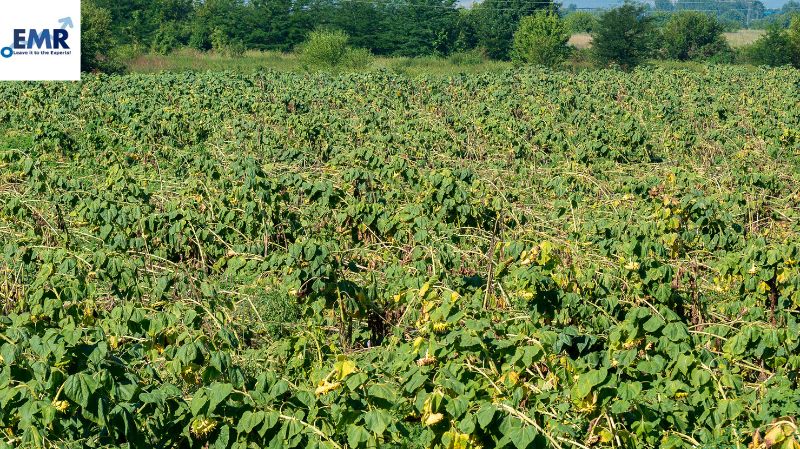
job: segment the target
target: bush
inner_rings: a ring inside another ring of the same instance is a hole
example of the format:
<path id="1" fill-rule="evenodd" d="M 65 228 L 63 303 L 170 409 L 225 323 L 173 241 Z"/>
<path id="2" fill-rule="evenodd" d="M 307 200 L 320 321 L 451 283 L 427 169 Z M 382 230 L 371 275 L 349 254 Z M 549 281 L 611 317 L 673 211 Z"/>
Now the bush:
<path id="1" fill-rule="evenodd" d="M 347 34 L 341 31 L 337 31 L 317 30 L 310 33 L 308 40 L 301 45 L 300 52 L 301 58 L 305 64 L 316 66 L 323 66 L 334 67 L 342 64 L 348 55 L 349 49 L 347 44 L 348 38 Z"/>
<path id="2" fill-rule="evenodd" d="M 593 48 L 595 59 L 600 65 L 607 66 L 613 64 L 617 65 L 624 69 L 629 69 L 637 65 L 650 54 L 653 46 L 653 32 L 652 19 L 645 14 L 645 10 L 643 6 L 631 4 L 627 4 L 610 10 L 601 15 L 596 31 L 593 35 Z"/>
<path id="3" fill-rule="evenodd" d="M 772 24 L 767 30 L 766 34 L 757 41 L 743 51 L 746 61 L 752 64 L 770 66 L 780 66 L 792 64 L 796 59 L 790 32 L 781 28 L 778 24 Z"/>
<path id="4" fill-rule="evenodd" d="M 722 34 L 723 26 L 715 18 L 699 12 L 689 11 L 683 11 L 672 15 L 662 30 L 662 43 L 665 54 L 669 58 L 683 61 L 708 58 L 719 53 L 730 53 L 730 48 Z"/>
<path id="5" fill-rule="evenodd" d="M 363 69 L 369 67 L 374 59 L 372 54 L 368 49 L 362 48 L 348 48 L 342 63 L 342 65 L 350 69 Z"/>
<path id="6" fill-rule="evenodd" d="M 362 69 L 370 66 L 373 60 L 373 55 L 368 49 L 360 48 L 353 48 L 347 45 L 348 35 L 341 31 L 318 30 L 311 33 L 308 40 L 299 46 L 297 50 L 304 65 L 311 67 L 326 67 L 330 68 L 341 67 L 352 69 Z"/>
<path id="7" fill-rule="evenodd" d="M 568 42 L 569 36 L 564 23 L 554 11 L 538 11 L 533 15 L 524 17 L 520 22 L 519 28 L 514 35 L 512 58 L 517 62 L 549 66 L 555 66 L 561 63 L 569 54 Z"/>
<path id="8" fill-rule="evenodd" d="M 579 11 L 568 14 L 564 19 L 565 25 L 569 33 L 593 33 L 598 23 L 598 19 L 596 15 L 585 11 Z"/>

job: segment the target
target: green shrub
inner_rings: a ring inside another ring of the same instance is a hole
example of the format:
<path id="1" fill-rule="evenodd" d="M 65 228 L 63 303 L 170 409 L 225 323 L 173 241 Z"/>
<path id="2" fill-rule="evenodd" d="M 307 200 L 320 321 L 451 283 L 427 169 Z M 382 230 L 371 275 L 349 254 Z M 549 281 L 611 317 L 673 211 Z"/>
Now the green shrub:
<path id="1" fill-rule="evenodd" d="M 350 50 L 347 44 L 348 39 L 348 35 L 341 31 L 316 30 L 311 32 L 307 41 L 301 45 L 300 54 L 302 61 L 306 64 L 312 66 L 321 66 L 334 67 L 342 64 L 346 59 Z"/>
<path id="2" fill-rule="evenodd" d="M 624 69 L 629 69 L 637 65 L 651 54 L 654 35 L 653 31 L 652 18 L 647 15 L 643 6 L 631 4 L 627 4 L 610 10 L 601 15 L 596 31 L 593 35 L 593 48 L 596 61 L 603 66 L 616 65 Z"/>
<path id="3" fill-rule="evenodd" d="M 722 34 L 723 26 L 714 18 L 703 13 L 692 11 L 682 11 L 672 15 L 663 28 L 662 33 L 662 47 L 666 57 L 683 61 L 708 58 L 719 53 L 730 53 L 730 48 Z"/>
<path id="4" fill-rule="evenodd" d="M 368 49 L 360 48 L 348 48 L 342 61 L 342 65 L 350 69 L 363 69 L 369 67 L 372 63 L 374 58 L 372 54 Z"/>
<path id="5" fill-rule="evenodd" d="M 525 17 L 520 21 L 520 25 L 514 36 L 512 56 L 515 62 L 551 66 L 555 66 L 561 63 L 569 54 L 567 43 L 570 38 L 564 23 L 554 11 L 538 11 L 533 15 Z"/>
<path id="6" fill-rule="evenodd" d="M 796 58 L 790 32 L 781 28 L 778 24 L 772 24 L 767 30 L 766 34 L 750 46 L 743 50 L 745 60 L 751 64 L 769 66 L 780 66 L 792 64 Z"/>

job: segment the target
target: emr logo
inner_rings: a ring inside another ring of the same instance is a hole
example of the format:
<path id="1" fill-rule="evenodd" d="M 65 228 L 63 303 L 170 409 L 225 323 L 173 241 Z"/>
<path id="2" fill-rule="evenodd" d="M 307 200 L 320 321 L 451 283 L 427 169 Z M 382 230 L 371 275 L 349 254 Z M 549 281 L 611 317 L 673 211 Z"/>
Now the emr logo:
<path id="1" fill-rule="evenodd" d="M 0 81 L 79 81 L 81 77 L 81 0 L 30 0 L 26 1 L 8 0 L 0 0 L 0 77 Z"/>
<path id="2" fill-rule="evenodd" d="M 41 30 L 32 29 L 28 30 L 26 39 L 26 29 L 15 29 L 14 32 L 13 48 L 18 50 L 38 48 L 57 49 L 61 48 L 66 49 L 70 48 L 66 42 L 69 35 L 67 29 L 47 29 Z"/>
<path id="3" fill-rule="evenodd" d="M 58 20 L 62 25 L 61 29 L 14 29 L 13 32 L 13 44 L 9 47 L 4 47 L 0 49 L 0 56 L 7 59 L 14 55 L 15 50 L 50 49 L 56 50 L 61 49 L 69 50 L 70 48 L 67 42 L 69 35 L 68 27 L 73 28 L 74 26 L 71 17 Z"/>

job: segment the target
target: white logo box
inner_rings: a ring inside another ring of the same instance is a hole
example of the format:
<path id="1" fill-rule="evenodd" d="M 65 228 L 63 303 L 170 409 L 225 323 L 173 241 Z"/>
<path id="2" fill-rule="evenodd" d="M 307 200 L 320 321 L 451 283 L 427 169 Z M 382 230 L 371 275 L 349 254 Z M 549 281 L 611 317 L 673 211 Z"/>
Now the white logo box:
<path id="1" fill-rule="evenodd" d="M 58 80 L 71 81 L 80 80 L 80 54 L 81 44 L 80 27 L 81 23 L 80 10 L 80 0 L 0 0 L 0 81 L 21 80 L 41 81 L 48 80 Z"/>

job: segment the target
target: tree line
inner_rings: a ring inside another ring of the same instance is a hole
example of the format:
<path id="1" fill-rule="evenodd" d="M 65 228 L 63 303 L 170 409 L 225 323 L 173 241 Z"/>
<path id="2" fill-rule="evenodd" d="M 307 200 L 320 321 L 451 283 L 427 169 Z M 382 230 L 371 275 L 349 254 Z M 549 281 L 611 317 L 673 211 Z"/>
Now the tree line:
<path id="1" fill-rule="evenodd" d="M 764 35 L 751 45 L 738 50 L 731 48 L 723 34 L 727 26 L 716 17 L 699 11 L 679 10 L 666 17 L 649 13 L 647 6 L 628 3 L 595 16 L 575 12 L 564 20 L 553 12 L 538 12 L 523 19 L 514 38 L 513 57 L 521 62 L 555 66 L 560 64 L 570 52 L 567 45 L 570 34 L 577 31 L 590 33 L 592 40 L 592 48 L 584 52 L 599 67 L 616 66 L 624 69 L 633 67 L 648 59 L 658 59 L 684 61 L 707 61 L 719 63 L 743 63 L 772 66 L 791 65 L 800 68 L 800 14 L 793 14 L 786 29 L 778 22 L 770 22 Z"/>
<path id="2" fill-rule="evenodd" d="M 373 54 L 400 56 L 443 55 L 481 46 L 491 58 L 508 59 L 514 31 L 522 18 L 540 9 L 556 9 L 551 0 L 486 0 L 470 9 L 462 8 L 453 0 L 147 0 L 88 0 L 92 8 L 110 15 L 112 35 L 118 36 L 118 44 L 131 46 L 144 51 L 165 52 L 181 47 L 209 50 L 220 44 L 246 49 L 288 51 L 305 41 L 310 32 L 317 29 L 341 30 L 349 36 L 352 45 L 370 50 Z"/>
<path id="3" fill-rule="evenodd" d="M 570 34 L 582 31 L 592 33 L 593 47 L 590 56 L 597 65 L 631 67 L 646 58 L 659 57 L 682 60 L 705 58 L 727 63 L 741 58 L 727 44 L 721 33 L 731 28 L 731 21 L 709 12 L 713 4 L 719 3 L 721 10 L 740 10 L 718 0 L 708 0 L 707 11 L 687 11 L 688 0 L 659 0 L 652 5 L 630 3 L 599 13 L 582 12 L 572 6 L 564 8 L 550 0 L 484 0 L 470 8 L 463 8 L 453 0 L 127 0 L 83 0 L 84 49 L 84 69 L 114 70 L 112 54 L 123 48 L 129 52 L 165 54 L 183 47 L 239 54 L 247 50 L 287 51 L 307 48 L 317 52 L 316 58 L 327 61 L 372 55 L 399 56 L 446 56 L 457 52 L 476 51 L 486 58 L 557 66 L 573 52 L 566 46 Z M 795 9 L 789 8 L 768 26 L 772 28 L 761 41 L 747 50 L 747 62 L 775 65 L 798 63 L 800 18 L 794 21 Z M 754 0 L 748 18 L 763 18 L 763 4 Z"/>

